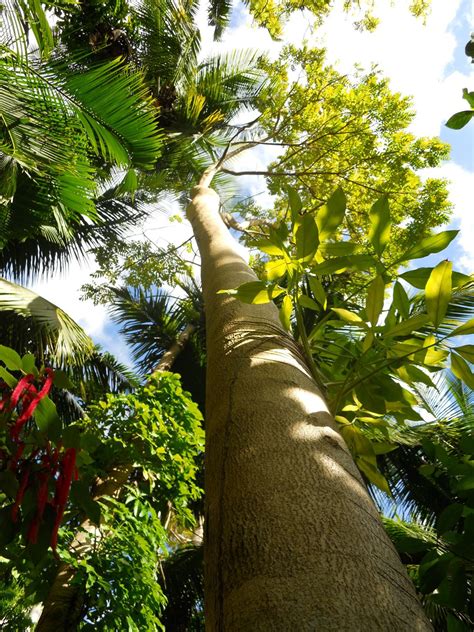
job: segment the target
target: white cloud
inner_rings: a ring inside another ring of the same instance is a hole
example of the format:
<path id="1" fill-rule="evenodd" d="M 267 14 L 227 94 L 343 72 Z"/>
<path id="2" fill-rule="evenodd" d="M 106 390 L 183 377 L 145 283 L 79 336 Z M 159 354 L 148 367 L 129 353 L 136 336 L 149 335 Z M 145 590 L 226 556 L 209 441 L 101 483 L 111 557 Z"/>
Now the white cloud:
<path id="1" fill-rule="evenodd" d="M 426 169 L 421 173 L 422 177 L 436 177 L 448 179 L 449 198 L 453 204 L 452 224 L 460 230 L 456 243 L 459 249 L 459 254 L 454 264 L 457 269 L 468 274 L 474 273 L 474 223 L 473 218 L 474 204 L 473 191 L 474 173 L 454 162 L 450 161 L 435 169 Z"/>
<path id="2" fill-rule="evenodd" d="M 327 47 L 329 61 L 337 65 L 341 71 L 350 73 L 355 62 L 366 68 L 375 63 L 385 76 L 391 79 L 392 89 L 413 97 L 416 116 L 411 128 L 416 135 L 438 135 L 442 125 L 456 109 L 462 87 L 468 85 L 469 78 L 468 71 L 469 65 L 466 57 L 466 71 L 462 73 L 458 71 L 446 77 L 446 69 L 453 60 L 456 44 L 452 30 L 455 18 L 463 0 L 433 0 L 430 13 L 424 27 L 419 18 L 412 17 L 408 10 L 408 0 L 391 3 L 387 1 L 376 3 L 376 14 L 381 20 L 374 33 L 355 31 L 351 17 L 343 14 L 340 0 L 317 36 L 316 41 Z"/>

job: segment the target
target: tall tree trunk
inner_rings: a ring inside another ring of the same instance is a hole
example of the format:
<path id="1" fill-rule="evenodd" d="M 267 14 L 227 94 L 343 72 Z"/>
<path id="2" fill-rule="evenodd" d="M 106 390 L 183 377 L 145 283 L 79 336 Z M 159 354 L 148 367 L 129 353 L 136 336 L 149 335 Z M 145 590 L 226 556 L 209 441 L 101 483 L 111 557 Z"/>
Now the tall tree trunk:
<path id="1" fill-rule="evenodd" d="M 206 604 L 206 629 L 210 632 L 278 631 L 289 632 L 344 630 L 349 632 L 422 631 L 431 629 L 399 557 L 384 531 L 376 509 L 295 342 L 282 330 L 275 305 L 248 305 L 216 292 L 257 279 L 238 253 L 236 244 L 218 215 L 219 196 L 206 186 L 195 186 L 187 213 L 199 245 L 207 329 L 206 479 L 205 578 Z"/>
<path id="2" fill-rule="evenodd" d="M 83 604 L 83 597 L 81 586 L 73 583 L 76 572 L 74 568 L 67 563 L 61 562 L 56 575 L 44 604 L 43 611 L 36 627 L 36 632 L 70 632 L 76 628 Z M 122 488 L 127 481 L 133 469 L 133 463 L 115 465 L 105 479 L 96 481 L 94 495 L 94 500 L 100 500 L 106 497 L 118 497 Z M 78 558 L 85 557 L 94 546 L 94 540 L 90 537 L 98 531 L 97 527 L 86 517 L 81 523 L 77 533 L 70 545 L 70 551 Z M 152 373 L 170 370 L 177 357 L 196 329 L 195 325 L 189 323 L 162 357 Z M 164 521 L 168 520 L 168 515 Z"/>

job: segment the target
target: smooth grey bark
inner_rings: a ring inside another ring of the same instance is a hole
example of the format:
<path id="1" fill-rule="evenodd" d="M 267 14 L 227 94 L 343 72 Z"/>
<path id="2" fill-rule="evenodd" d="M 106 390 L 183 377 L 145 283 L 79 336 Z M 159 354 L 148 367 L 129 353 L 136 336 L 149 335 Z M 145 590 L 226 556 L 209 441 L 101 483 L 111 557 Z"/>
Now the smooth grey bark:
<path id="1" fill-rule="evenodd" d="M 206 631 L 211 632 L 292 631 L 409 632 L 432 630 L 395 549 L 388 538 L 359 473 L 295 342 L 282 330 L 274 304 L 248 305 L 218 292 L 257 278 L 238 252 L 236 244 L 219 217 L 219 196 L 207 186 L 208 176 L 193 191 L 187 213 L 200 249 L 207 336 L 206 456 L 205 591 Z"/>

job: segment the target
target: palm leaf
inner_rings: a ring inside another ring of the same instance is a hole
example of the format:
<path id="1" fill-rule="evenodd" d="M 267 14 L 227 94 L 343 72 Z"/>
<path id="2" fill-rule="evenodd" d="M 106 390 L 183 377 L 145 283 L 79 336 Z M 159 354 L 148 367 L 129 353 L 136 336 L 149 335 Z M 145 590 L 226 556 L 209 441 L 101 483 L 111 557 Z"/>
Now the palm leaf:
<path id="1" fill-rule="evenodd" d="M 139 4 L 136 10 L 140 27 L 140 52 L 139 56 L 144 66 L 155 97 L 158 99 L 160 107 L 166 109 L 165 94 L 168 100 L 173 97 L 173 92 L 179 88 L 181 81 L 193 73 L 196 66 L 200 43 L 200 33 L 193 20 L 197 6 L 196 2 L 190 1 L 179 3 L 172 0 L 145 0 Z"/>
<path id="2" fill-rule="evenodd" d="M 174 551 L 163 561 L 162 566 L 163 573 L 162 586 L 167 598 L 167 604 L 162 616 L 162 621 L 166 629 L 170 632 L 179 632 L 183 630 L 204 630 L 203 623 L 203 600 L 204 596 L 203 575 L 203 546 L 187 545 L 179 548 Z"/>
<path id="3" fill-rule="evenodd" d="M 0 322 L 0 327 L 2 331 L 2 339 L 6 345 L 14 333 L 11 316 L 21 317 L 23 326 L 15 333 L 16 338 L 14 346 L 18 346 L 19 338 L 23 341 L 24 351 L 30 350 L 27 347 L 34 341 L 40 356 L 49 358 L 57 365 L 73 364 L 81 365 L 91 354 L 93 349 L 93 343 L 83 330 L 71 317 L 58 307 L 32 291 L 4 279 L 0 278 L 0 311 L 2 315 Z"/>
<path id="4" fill-rule="evenodd" d="M 232 8 L 232 2 L 229 0 L 210 0 L 208 11 L 208 16 L 209 24 L 215 27 L 214 35 L 215 39 L 220 39 L 225 29 L 228 25 L 230 21 L 230 16 Z"/>

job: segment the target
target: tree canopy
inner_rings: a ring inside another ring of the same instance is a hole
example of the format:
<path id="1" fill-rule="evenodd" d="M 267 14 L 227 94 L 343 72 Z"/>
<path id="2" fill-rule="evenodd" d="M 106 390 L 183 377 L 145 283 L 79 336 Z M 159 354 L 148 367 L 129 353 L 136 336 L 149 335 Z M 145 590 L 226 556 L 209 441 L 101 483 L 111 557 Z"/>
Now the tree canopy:
<path id="1" fill-rule="evenodd" d="M 410 99 L 392 91 L 389 82 L 373 68 L 345 77 L 326 63 L 324 49 L 287 46 L 274 62 L 249 50 L 201 59 L 196 2 L 35 2 L 7 3 L 3 10 L 6 37 L 0 62 L 0 281 L 0 584 L 0 624 L 14 630 L 26 629 L 36 617 L 38 629 L 204 630 L 203 547 L 202 526 L 216 508 L 203 505 L 204 429 L 210 430 L 206 468 L 231 454 L 231 435 L 226 433 L 222 455 L 208 454 L 217 433 L 210 402 L 232 401 L 233 393 L 215 393 L 211 376 L 220 370 L 212 357 L 206 392 L 203 384 L 209 344 L 228 336 L 245 363 L 245 345 L 275 340 L 295 357 L 334 419 L 338 440 L 346 446 L 370 495 L 435 630 L 472 629 L 473 456 L 473 280 L 441 257 L 458 232 L 440 229 L 452 210 L 443 179 L 421 179 L 419 170 L 439 165 L 450 149 L 437 138 L 417 138 L 407 129 L 413 115 Z M 264 174 L 275 204 L 262 209 L 254 200 L 222 204 L 220 217 L 251 252 L 251 269 L 242 262 L 244 283 L 210 288 L 204 274 L 202 287 L 185 255 L 186 244 L 164 248 L 130 238 L 127 227 L 155 212 L 160 195 L 171 195 L 183 208 L 191 185 L 223 191 L 233 176 Z M 57 306 L 17 284 L 63 267 L 92 249 L 99 269 L 84 289 L 87 296 L 106 305 L 133 353 L 134 372 L 97 347 L 76 322 Z M 209 292 L 222 311 L 243 304 L 253 311 L 276 305 L 281 327 L 258 310 L 232 334 L 231 322 L 218 329 L 209 312 Z M 303 7 L 291 1 L 264 3 L 248 2 L 252 17 L 278 38 L 284 17 Z M 260 145 L 274 147 L 274 159 L 263 171 L 236 167 L 234 159 Z M 224 36 L 232 5 L 212 1 L 207 13 L 217 39 Z M 304 6 L 321 22 L 333 3 L 315 1 Z M 374 28 L 377 21 L 366 4 L 357 27 Z M 243 435 L 237 438 L 240 454 L 257 451 Z M 232 563 L 239 564 L 239 539 L 230 545 Z M 265 406 L 270 411 L 285 394 L 279 390 Z M 427 11 L 427 2 L 411 3 L 415 15 Z M 439 261 L 428 266 L 418 260 L 439 253 Z M 224 488 L 218 522 L 225 525 Z M 224 527 L 220 555 L 228 561 Z M 211 550 L 215 521 L 204 546 Z M 253 411 L 243 412 L 244 428 Z"/>

